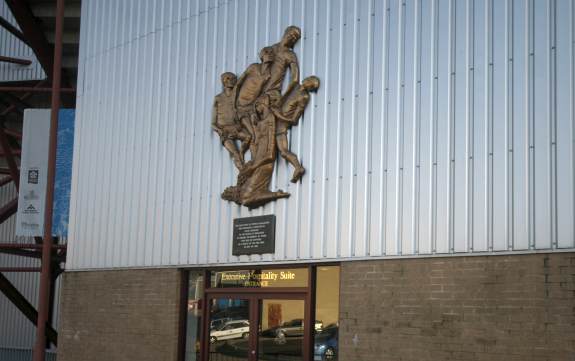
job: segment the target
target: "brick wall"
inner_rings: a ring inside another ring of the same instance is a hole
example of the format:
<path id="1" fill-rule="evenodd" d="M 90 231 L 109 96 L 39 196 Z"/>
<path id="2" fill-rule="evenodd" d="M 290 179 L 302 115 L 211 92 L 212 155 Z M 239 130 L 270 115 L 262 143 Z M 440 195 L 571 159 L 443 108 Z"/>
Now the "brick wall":
<path id="1" fill-rule="evenodd" d="M 340 329 L 340 361 L 425 361 L 430 360 L 517 361 L 522 360 L 575 361 L 575 253 L 477 257 L 464 257 L 354 262 L 342 263 L 341 276 Z"/>
<path id="2" fill-rule="evenodd" d="M 58 361 L 176 361 L 177 357 L 180 272 L 173 269 L 155 269 L 153 270 L 129 270 L 86 272 L 69 272 L 64 274 L 61 298 L 61 311 L 59 337 Z"/>

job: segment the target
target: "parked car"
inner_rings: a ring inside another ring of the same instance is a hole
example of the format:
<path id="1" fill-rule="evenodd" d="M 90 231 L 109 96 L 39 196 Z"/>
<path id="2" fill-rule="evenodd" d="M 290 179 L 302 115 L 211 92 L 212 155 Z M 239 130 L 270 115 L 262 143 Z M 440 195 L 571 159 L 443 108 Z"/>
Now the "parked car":
<path id="1" fill-rule="evenodd" d="M 320 332 L 315 334 L 314 353 L 314 361 L 333 361 L 337 360 L 338 344 L 338 326 L 328 326 Z"/>
<path id="2" fill-rule="evenodd" d="M 270 329 L 263 332 L 262 335 L 267 336 L 278 337 L 303 336 L 304 330 L 303 319 L 293 319 L 293 320 L 285 322 L 281 325 Z M 315 328 L 316 332 L 321 330 L 323 326 L 323 322 L 316 320 L 315 323 Z"/>
<path id="3" fill-rule="evenodd" d="M 249 320 L 236 320 L 234 321 L 230 321 L 222 325 L 220 328 L 210 331 L 210 343 L 214 343 L 220 340 L 224 340 L 240 338 L 247 338 L 249 335 Z"/>

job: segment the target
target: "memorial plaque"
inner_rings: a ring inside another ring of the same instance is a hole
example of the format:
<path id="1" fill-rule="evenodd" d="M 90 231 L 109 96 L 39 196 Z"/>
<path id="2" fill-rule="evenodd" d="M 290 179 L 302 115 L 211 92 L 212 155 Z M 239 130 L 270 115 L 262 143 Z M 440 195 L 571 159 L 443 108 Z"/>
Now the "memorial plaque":
<path id="1" fill-rule="evenodd" d="M 275 253 L 275 215 L 266 215 L 264 216 L 250 217 L 234 219 L 233 240 L 233 255 L 245 255 L 254 254 Z"/>

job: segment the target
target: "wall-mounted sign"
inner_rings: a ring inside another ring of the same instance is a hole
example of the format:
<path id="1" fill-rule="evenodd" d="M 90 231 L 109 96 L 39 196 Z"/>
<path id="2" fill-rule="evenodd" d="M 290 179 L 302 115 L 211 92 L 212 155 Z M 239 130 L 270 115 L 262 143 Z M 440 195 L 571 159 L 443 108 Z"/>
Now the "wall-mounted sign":
<path id="1" fill-rule="evenodd" d="M 213 271 L 211 277 L 212 283 L 212 287 L 219 288 L 238 288 L 293 287 L 307 287 L 308 273 L 307 268 L 291 268 L 289 269 L 239 270 L 227 271 Z"/>
<path id="2" fill-rule="evenodd" d="M 233 255 L 244 255 L 255 254 L 274 253 L 275 249 L 275 215 L 267 215 L 263 216 L 240 218 L 234 219 L 233 232 Z"/>
<path id="3" fill-rule="evenodd" d="M 47 168 L 49 148 L 50 109 L 26 109 L 24 113 L 20 183 L 16 231 L 17 236 L 43 236 L 44 230 L 44 215 L 47 180 Z M 60 109 L 57 136 L 57 150 L 53 210 L 52 236 L 67 236 L 71 181 L 75 109 Z"/>

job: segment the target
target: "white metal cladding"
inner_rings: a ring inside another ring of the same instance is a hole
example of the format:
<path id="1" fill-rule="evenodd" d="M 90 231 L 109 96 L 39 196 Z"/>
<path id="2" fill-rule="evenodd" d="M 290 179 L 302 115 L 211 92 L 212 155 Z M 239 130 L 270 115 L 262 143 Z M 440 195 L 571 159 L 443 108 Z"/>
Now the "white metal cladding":
<path id="1" fill-rule="evenodd" d="M 46 78 L 45 74 L 32 49 L 27 45 L 15 36 L 2 27 L 0 27 L 0 55 L 5 56 L 30 60 L 32 61 L 32 65 L 26 66 L 2 62 L 0 62 L 0 82 L 13 81 L 40 80 Z M 0 16 L 17 28 L 19 27 L 10 10 L 4 0 L 0 0 Z"/>
<path id="2" fill-rule="evenodd" d="M 333 259 L 484 252 L 574 249 L 574 126 L 574 3 L 569 0 L 471 0 L 403 1 L 399 0 L 183 1 L 106 1 L 84 0 L 83 5 L 68 269 Z M 220 199 L 220 192 L 236 180 L 233 164 L 210 125 L 212 97 L 220 91 L 219 75 L 226 70 L 241 73 L 249 63 L 256 62 L 258 50 L 279 40 L 284 29 L 291 24 L 301 27 L 304 35 L 296 47 L 303 77 L 316 74 L 323 82 L 299 125 L 291 130 L 291 146 L 308 170 L 300 185 L 290 184 L 291 169 L 279 159 L 272 187 L 289 191 L 292 196 L 251 212 Z M 231 256 L 232 218 L 264 214 L 277 215 L 276 251 L 274 255 Z"/>
<path id="3" fill-rule="evenodd" d="M 0 293 L 0 356 L 15 355 L 21 353 L 19 350 L 31 349 L 34 344 L 36 328 L 4 295 Z M 29 302 L 36 307 L 39 287 L 39 273 L 3 273 Z M 32 238 L 15 236 L 16 216 L 14 215 L 0 225 L 0 243 L 35 243 Z M 0 267 L 41 267 L 38 259 L 5 254 L 0 254 Z M 10 184 L 0 187 L 0 204 L 5 204 L 18 196 L 14 186 Z M 55 306 L 53 327 L 57 327 L 59 305 Z M 56 284 L 55 303 L 59 304 L 59 294 L 60 284 L 59 279 Z"/>

